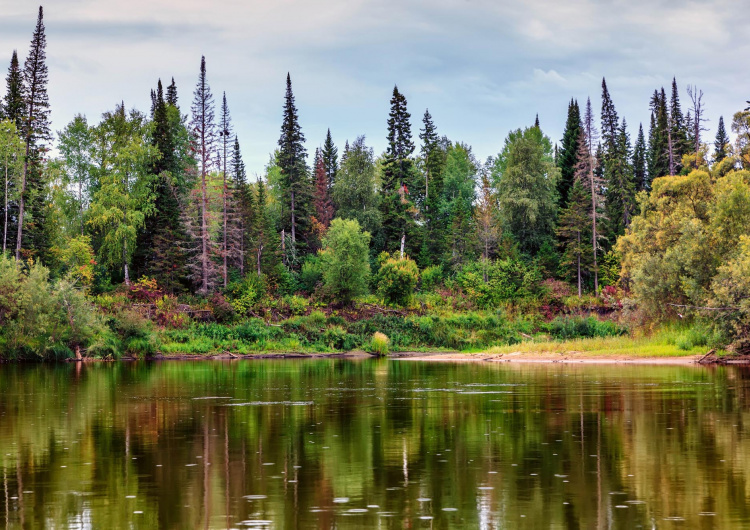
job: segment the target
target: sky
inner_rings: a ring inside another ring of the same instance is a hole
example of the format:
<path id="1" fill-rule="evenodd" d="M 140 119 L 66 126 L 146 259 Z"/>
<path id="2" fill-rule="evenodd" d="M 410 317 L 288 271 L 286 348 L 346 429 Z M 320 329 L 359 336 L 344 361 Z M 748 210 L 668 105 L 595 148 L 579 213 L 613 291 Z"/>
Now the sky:
<path id="1" fill-rule="evenodd" d="M 745 0 L 393 0 L 55 0 L 44 6 L 52 127 L 58 132 L 80 112 L 93 124 L 119 101 L 146 112 L 150 109 L 149 93 L 160 77 L 167 85 L 174 76 L 183 113 L 189 112 L 202 54 L 206 56 L 208 81 L 218 104 L 225 91 L 249 175 L 262 174 L 279 137 L 286 76 L 289 71 L 309 154 L 322 145 L 328 127 L 341 152 L 344 142 L 364 134 L 377 155 L 386 148 L 386 122 L 394 84 L 406 96 L 416 140 L 425 108 L 429 108 L 440 135 L 470 145 L 479 161 L 498 153 L 509 130 L 532 125 L 537 112 L 542 130 L 556 143 L 562 138 L 569 99 L 575 98 L 583 105 L 589 96 L 597 116 L 601 107 L 601 81 L 604 76 L 618 113 L 626 118 L 634 140 L 640 121 L 648 131 L 650 94 L 662 85 L 669 91 L 673 75 L 677 79 L 684 113 L 690 104 L 686 89 L 689 84 L 703 90 L 707 121 L 706 140 L 712 142 L 720 114 L 729 128 L 732 114 L 745 107 L 750 95 L 750 38 L 745 20 L 750 10 Z M 17 48 L 21 62 L 26 58 L 39 6 L 27 0 L 0 0 L 0 63 Z"/>

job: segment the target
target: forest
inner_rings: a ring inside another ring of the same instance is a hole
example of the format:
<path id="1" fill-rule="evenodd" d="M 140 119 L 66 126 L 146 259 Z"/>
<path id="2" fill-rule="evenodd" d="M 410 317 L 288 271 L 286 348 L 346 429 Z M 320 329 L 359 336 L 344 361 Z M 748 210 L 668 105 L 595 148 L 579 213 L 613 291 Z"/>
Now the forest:
<path id="1" fill-rule="evenodd" d="M 205 57 L 201 57 L 193 92 L 155 78 L 149 109 L 128 108 L 120 101 L 95 122 L 80 114 L 54 133 L 50 121 L 45 27 L 41 8 L 24 63 L 13 50 L 0 109 L 0 137 L 2 256 L 0 260 L 0 359 L 51 359 L 189 354 L 365 350 L 373 353 L 428 348 L 475 351 L 527 341 L 661 334 L 677 351 L 696 352 L 718 347 L 741 354 L 750 348 L 750 108 L 738 109 L 726 126 L 721 116 L 715 138 L 705 138 L 707 117 L 702 89 L 689 84 L 682 95 L 675 78 L 669 87 L 656 87 L 649 102 L 650 123 L 633 128 L 619 115 L 604 78 L 601 84 L 601 103 L 570 98 L 563 137 L 556 141 L 544 134 L 541 119 L 509 132 L 497 155 L 478 161 L 469 145 L 444 135 L 427 109 L 414 129 L 405 94 L 394 86 L 388 116 L 382 116 L 388 149 L 376 154 L 364 134 L 336 147 L 331 135 L 311 141 L 322 148 L 308 149 L 289 74 L 279 106 L 280 137 L 262 175 L 249 179 L 225 94 L 213 96 Z"/>

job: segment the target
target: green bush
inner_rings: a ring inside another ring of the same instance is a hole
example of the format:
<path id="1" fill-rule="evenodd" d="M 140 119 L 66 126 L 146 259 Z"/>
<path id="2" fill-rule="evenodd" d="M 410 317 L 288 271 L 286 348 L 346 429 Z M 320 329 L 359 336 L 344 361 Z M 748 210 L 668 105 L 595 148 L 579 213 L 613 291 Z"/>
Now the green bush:
<path id="1" fill-rule="evenodd" d="M 456 278 L 456 283 L 473 302 L 480 308 L 496 308 L 504 302 L 516 301 L 535 296 L 540 292 L 541 276 L 538 268 L 533 265 L 528 265 L 519 259 L 508 258 L 501 260 L 485 260 L 466 263 Z"/>
<path id="2" fill-rule="evenodd" d="M 625 335 L 627 333 L 627 329 L 611 321 L 600 321 L 592 316 L 586 318 L 578 317 L 569 317 L 557 317 L 546 325 L 546 331 L 554 338 L 560 340 L 565 340 L 581 338 L 608 337 Z"/>
<path id="3" fill-rule="evenodd" d="M 440 285 L 443 279 L 443 270 L 441 265 L 436 265 L 425 268 L 421 273 L 421 277 L 420 290 L 423 292 L 428 292 L 433 290 Z"/>
<path id="4" fill-rule="evenodd" d="M 323 266 L 319 257 L 317 256 L 311 256 L 303 263 L 299 278 L 300 288 L 308 294 L 313 294 L 323 279 Z"/>
<path id="5" fill-rule="evenodd" d="M 415 262 L 406 256 L 402 258 L 396 254 L 390 255 L 383 253 L 380 259 L 381 263 L 378 275 L 378 291 L 388 304 L 403 306 L 408 306 L 412 299 L 414 291 L 419 279 L 419 271 Z"/>
<path id="6" fill-rule="evenodd" d="M 367 293 L 370 273 L 370 267 L 368 258 L 370 237 L 369 232 L 364 232 L 357 221 L 349 219 L 345 220 L 337 218 L 333 220 L 323 240 L 323 249 L 319 254 L 324 286 L 327 294 L 338 301 L 348 304 L 358 296 Z"/>
<path id="7" fill-rule="evenodd" d="M 250 309 L 258 303 L 265 291 L 265 287 L 263 279 L 255 273 L 251 272 L 240 281 L 230 284 L 227 289 L 227 294 L 229 298 L 229 302 L 236 313 L 240 315 L 246 315 Z"/>

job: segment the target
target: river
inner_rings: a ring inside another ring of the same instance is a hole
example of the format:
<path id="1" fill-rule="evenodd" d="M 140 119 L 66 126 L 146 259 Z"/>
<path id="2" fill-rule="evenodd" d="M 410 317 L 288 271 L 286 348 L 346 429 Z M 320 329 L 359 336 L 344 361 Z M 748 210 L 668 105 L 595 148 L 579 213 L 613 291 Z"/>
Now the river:
<path id="1" fill-rule="evenodd" d="M 750 528 L 750 442 L 744 428 L 750 417 L 750 371 L 739 367 L 654 366 L 470 363 L 322 359 L 300 360 L 134 362 L 45 365 L 0 365 L 0 528 L 519 528 Z"/>

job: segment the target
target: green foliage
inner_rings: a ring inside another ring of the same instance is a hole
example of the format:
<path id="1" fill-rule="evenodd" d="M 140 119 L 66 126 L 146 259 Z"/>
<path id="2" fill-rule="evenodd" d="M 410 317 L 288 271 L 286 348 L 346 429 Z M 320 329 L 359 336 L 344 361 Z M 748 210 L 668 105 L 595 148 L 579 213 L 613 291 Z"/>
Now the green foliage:
<path id="1" fill-rule="evenodd" d="M 61 273 L 70 278 L 79 285 L 86 288 L 90 287 L 94 280 L 95 255 L 90 236 L 85 235 L 74 237 L 66 240 L 65 245 L 61 247 L 53 247 L 52 252 L 55 256 L 59 264 Z"/>
<path id="2" fill-rule="evenodd" d="M 504 303 L 517 301 L 534 296 L 540 291 L 541 276 L 537 267 L 529 265 L 519 259 L 508 258 L 500 260 L 484 260 L 467 263 L 457 275 L 456 282 L 466 295 L 470 299 L 480 308 L 495 308 Z"/>
<path id="3" fill-rule="evenodd" d="M 260 300 L 265 291 L 264 283 L 262 278 L 251 272 L 238 282 L 234 282 L 228 286 L 227 292 L 229 297 L 231 306 L 238 315 L 246 315 L 251 308 Z"/>
<path id="4" fill-rule="evenodd" d="M 573 317 L 557 317 L 545 326 L 546 331 L 554 338 L 558 340 L 567 340 L 577 338 L 584 338 L 607 337 L 620 336 L 627 333 L 627 329 L 611 321 L 601 321 L 592 316 L 586 318 L 575 316 Z"/>
<path id="5" fill-rule="evenodd" d="M 423 292 L 428 292 L 433 290 L 440 285 L 443 280 L 443 270 L 441 265 L 436 265 L 425 268 L 421 273 L 420 280 L 421 280 L 420 289 Z"/>
<path id="6" fill-rule="evenodd" d="M 318 286 L 322 282 L 323 276 L 323 265 L 321 260 L 318 255 L 308 256 L 308 257 L 303 264 L 299 277 L 300 288 L 309 294 L 313 294 Z"/>
<path id="7" fill-rule="evenodd" d="M 361 230 L 359 223 L 355 220 L 345 220 L 337 218 L 333 220 L 328 231 L 323 239 L 323 250 L 319 253 L 321 265 L 323 282 L 326 292 L 335 299 L 347 304 L 356 297 L 367 292 L 368 281 L 370 273 L 370 267 L 368 257 L 368 250 L 370 234 Z"/>
<path id="8" fill-rule="evenodd" d="M 381 262 L 380 268 L 378 274 L 378 291 L 388 304 L 404 306 L 408 306 L 412 299 L 413 294 L 419 279 L 419 271 L 416 263 L 407 256 L 399 257 L 398 254 L 390 255 L 383 253 L 380 258 Z"/>

